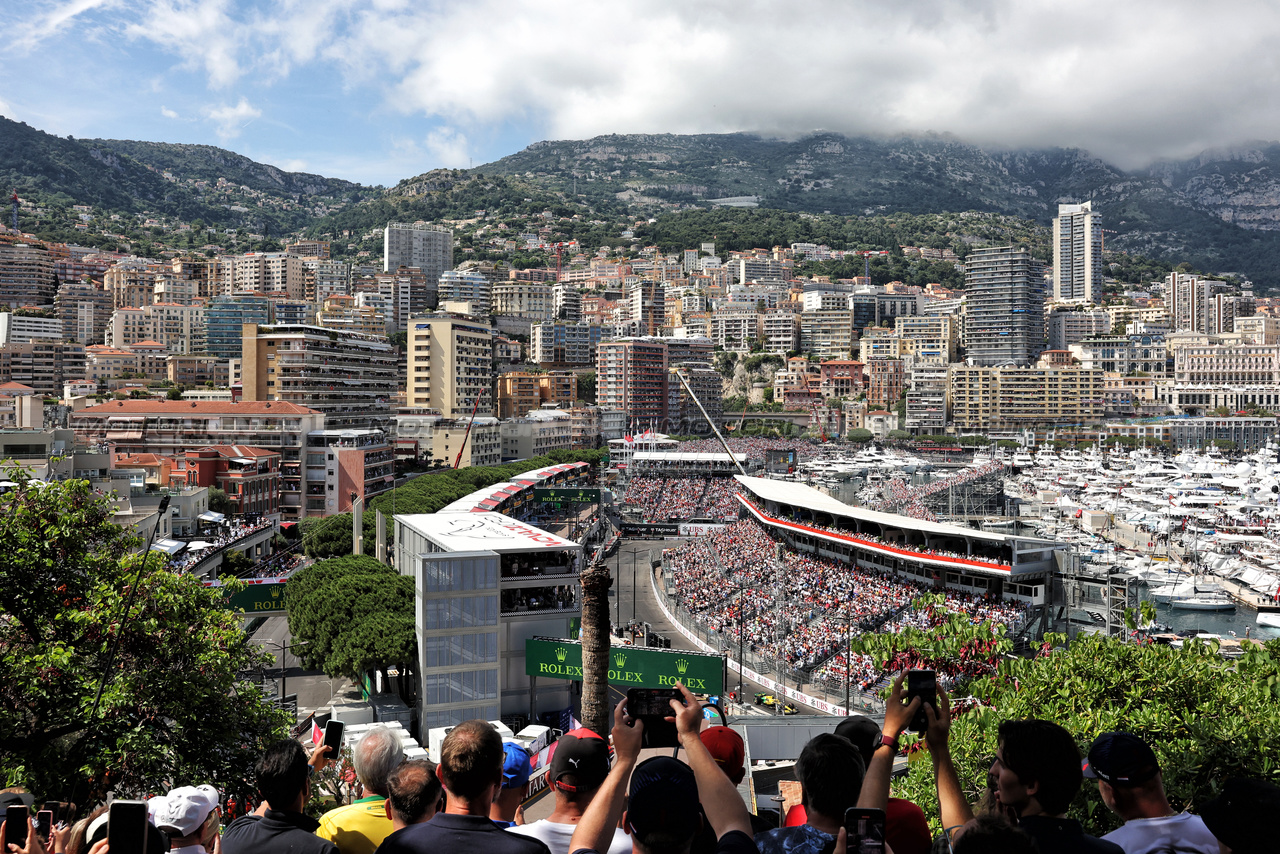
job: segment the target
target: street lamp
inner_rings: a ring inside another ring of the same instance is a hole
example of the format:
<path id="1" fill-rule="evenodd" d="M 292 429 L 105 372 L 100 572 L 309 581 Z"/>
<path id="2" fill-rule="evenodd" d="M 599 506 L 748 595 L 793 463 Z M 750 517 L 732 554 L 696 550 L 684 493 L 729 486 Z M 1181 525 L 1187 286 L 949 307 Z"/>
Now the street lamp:
<path id="1" fill-rule="evenodd" d="M 283 701 L 287 695 L 287 666 L 286 655 L 287 651 L 307 645 L 306 642 L 294 644 L 290 644 L 285 641 L 278 642 L 271 638 L 266 638 L 263 642 L 264 644 L 280 650 L 279 660 L 281 672 L 281 683 L 280 700 Z"/>

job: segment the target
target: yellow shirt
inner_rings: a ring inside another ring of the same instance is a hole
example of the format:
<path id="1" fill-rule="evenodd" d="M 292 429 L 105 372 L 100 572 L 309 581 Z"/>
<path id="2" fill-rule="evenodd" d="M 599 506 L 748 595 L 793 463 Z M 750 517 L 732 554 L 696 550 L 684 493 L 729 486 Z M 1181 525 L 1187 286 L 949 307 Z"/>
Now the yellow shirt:
<path id="1" fill-rule="evenodd" d="M 363 798 L 351 804 L 334 809 L 321 816 L 316 835 L 335 844 L 342 854 L 373 854 L 385 837 L 391 834 L 393 827 L 391 821 L 386 817 L 383 796 L 376 795 Z"/>

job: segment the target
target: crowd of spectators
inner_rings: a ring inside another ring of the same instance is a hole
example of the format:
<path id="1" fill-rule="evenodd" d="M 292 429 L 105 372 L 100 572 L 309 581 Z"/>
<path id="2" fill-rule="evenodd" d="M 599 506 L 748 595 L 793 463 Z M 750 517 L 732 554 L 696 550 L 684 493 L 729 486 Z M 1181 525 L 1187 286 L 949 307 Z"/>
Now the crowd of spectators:
<path id="1" fill-rule="evenodd" d="M 749 460 L 764 462 L 768 451 L 797 451 L 797 462 L 822 456 L 821 447 L 805 441 L 749 437 L 739 438 L 726 437 L 726 441 L 732 453 L 745 453 Z M 710 438 L 680 442 L 678 450 L 683 453 L 724 453 L 724 448 L 716 438 Z"/>
<path id="2" fill-rule="evenodd" d="M 975 624 L 985 621 L 1016 627 L 1026 610 L 1018 604 L 931 587 L 840 561 L 797 552 L 784 546 L 754 520 L 743 520 L 666 552 L 665 565 L 675 581 L 677 600 L 710 628 L 721 633 L 732 647 L 741 644 L 757 654 L 781 661 L 795 669 L 816 668 L 815 678 L 844 680 L 845 667 L 840 650 L 847 636 L 867 631 L 898 632 L 907 627 L 926 628 L 939 623 L 950 613 L 964 614 Z M 850 682 L 865 689 L 880 681 L 884 675 L 863 655 L 850 662 Z M 910 606 L 924 593 L 944 595 L 942 606 L 916 610 Z"/>
<path id="3" fill-rule="evenodd" d="M 196 541 L 210 544 L 197 550 L 187 549 L 170 559 L 169 568 L 177 573 L 194 565 L 209 555 L 246 536 L 266 528 L 272 527 L 275 523 L 268 521 L 261 521 L 251 524 L 234 521 L 222 525 L 217 533 L 206 536 Z"/>
<path id="4" fill-rule="evenodd" d="M 1280 787 L 1263 780 L 1227 779 L 1215 797 L 1197 802 L 1195 813 L 1173 807 L 1166 792 L 1160 761 L 1146 739 L 1123 730 L 1100 733 L 1083 754 L 1073 734 L 1051 720 L 1013 719 L 1000 722 L 995 754 L 983 780 L 962 781 L 950 754 L 953 705 L 945 688 L 928 703 L 907 697 L 901 673 L 890 689 L 882 724 L 859 714 L 832 720 L 831 730 L 810 737 L 795 759 L 794 772 L 802 797 L 773 819 L 751 814 L 737 788 L 745 777 L 745 743 L 739 731 L 704 720 L 701 701 L 677 682 L 668 717 L 679 749 L 639 762 L 646 732 L 659 718 L 630 716 L 625 701 L 616 706 L 608 735 L 581 728 L 568 732 L 553 746 L 544 781 L 554 796 L 554 809 L 546 819 L 527 823 L 520 805 L 530 793 L 531 755 L 483 720 L 467 720 L 450 729 L 439 748 L 439 763 L 405 757 L 401 738 L 385 727 L 373 727 L 354 744 L 344 781 L 354 800 L 330 808 L 317 819 L 306 813 L 316 778 L 331 762 L 332 749 L 321 744 L 309 753 L 298 740 L 284 739 L 267 745 L 255 767 L 256 808 L 227 821 L 217 789 L 203 781 L 188 781 L 146 801 L 144 817 L 129 800 L 39 830 L 27 811 L 24 828 L 9 827 L 36 798 L 18 787 L 0 793 L 6 819 L 0 830 L 9 854 L 145 854 L 431 854 L 474 851 L 501 854 L 809 854 L 877 850 L 901 854 L 1124 854 L 1253 852 L 1272 848 L 1272 811 L 1280 807 Z M 918 803 L 891 796 L 890 777 L 902 751 L 899 740 L 919 711 L 943 829 L 935 838 Z M 1103 837 L 1091 836 L 1069 812 L 1084 784 L 1097 785 L 1101 801 L 1123 824 Z M 855 835 L 868 827 L 846 815 L 852 808 L 877 817 L 873 847 Z M 966 794 L 981 791 L 975 805 Z"/>
<path id="5" fill-rule="evenodd" d="M 993 461 L 975 467 L 967 468 L 953 475 L 923 484 L 912 485 L 902 478 L 891 479 L 880 487 L 878 496 L 863 503 L 871 510 L 896 514 L 929 521 L 938 521 L 936 515 L 925 506 L 924 499 L 928 497 L 968 483 L 1002 470 L 1004 466 L 999 462 Z"/>
<path id="6" fill-rule="evenodd" d="M 658 477 L 640 476 L 630 479 L 622 503 L 640 508 L 645 522 L 660 522 L 674 519 L 683 521 L 698 518 L 726 519 L 736 517 L 739 505 L 734 496 L 741 488 L 732 477 Z"/>
<path id="7" fill-rule="evenodd" d="M 919 547 L 896 541 L 885 539 L 873 534 L 855 532 L 810 521 L 805 521 L 798 524 L 830 533 L 858 539 L 869 543 L 888 546 L 896 549 L 916 552 L 923 556 L 955 558 L 980 561 L 993 564 L 1008 566 L 1009 562 L 994 556 L 969 554 L 936 547 Z"/>

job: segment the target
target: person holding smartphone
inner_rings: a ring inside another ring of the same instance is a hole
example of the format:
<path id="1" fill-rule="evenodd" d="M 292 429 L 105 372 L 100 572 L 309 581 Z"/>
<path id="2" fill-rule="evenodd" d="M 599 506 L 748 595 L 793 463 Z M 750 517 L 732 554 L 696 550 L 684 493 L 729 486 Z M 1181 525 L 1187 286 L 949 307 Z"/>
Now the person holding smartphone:
<path id="1" fill-rule="evenodd" d="M 320 823 L 303 812 L 309 793 L 309 777 L 328 765 L 330 748 L 324 745 L 317 747 L 309 758 L 298 740 L 284 739 L 271 744 L 258 762 L 255 770 L 258 791 L 266 806 L 263 816 L 244 816 L 227 827 L 223 834 L 221 845 L 223 854 L 341 854 L 333 843 L 314 835 Z"/>

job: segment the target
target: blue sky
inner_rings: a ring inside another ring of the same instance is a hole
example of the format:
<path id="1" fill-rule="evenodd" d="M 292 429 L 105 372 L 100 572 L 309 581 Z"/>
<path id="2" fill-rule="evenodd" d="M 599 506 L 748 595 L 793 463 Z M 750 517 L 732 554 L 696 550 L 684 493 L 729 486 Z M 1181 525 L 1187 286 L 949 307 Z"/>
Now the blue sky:
<path id="1" fill-rule="evenodd" d="M 436 167 L 481 165 L 546 138 L 584 138 L 604 133 L 754 131 L 789 137 L 820 129 L 854 133 L 948 132 L 973 142 L 1014 146 L 1079 146 L 1127 168 L 1250 140 L 1280 138 L 1280 67 L 1273 47 L 1280 35 L 1280 8 L 1261 3 L 1164 0 L 1160 4 L 1081 0 L 1068 4 L 1023 0 L 791 0 L 547 0 L 538 3 L 503 0 L 347 0 L 10 0 L 0 6 L 7 53 L 0 67 L 0 114 L 56 134 L 214 144 L 278 166 L 385 185 Z"/>

